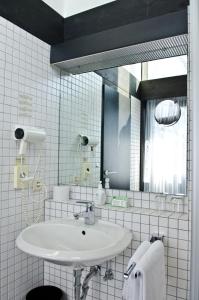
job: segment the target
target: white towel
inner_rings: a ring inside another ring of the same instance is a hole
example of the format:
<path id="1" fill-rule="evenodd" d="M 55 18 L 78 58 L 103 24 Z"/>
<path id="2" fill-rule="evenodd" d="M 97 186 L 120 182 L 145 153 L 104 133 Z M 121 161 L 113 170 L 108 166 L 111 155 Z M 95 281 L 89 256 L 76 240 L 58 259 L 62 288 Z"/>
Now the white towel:
<path id="1" fill-rule="evenodd" d="M 138 283 L 140 291 L 139 292 L 139 296 L 136 300 L 164 300 L 165 298 L 166 285 L 165 280 L 165 272 L 164 251 L 164 247 L 162 241 L 155 241 L 137 263 L 133 271 L 135 277 L 136 272 L 140 272 L 140 276 L 136 279 Z"/>
<path id="2" fill-rule="evenodd" d="M 137 283 L 137 279 L 134 278 L 133 271 L 127 280 L 126 278 L 124 282 L 123 293 L 123 299 L 128 300 L 140 300 L 136 297 L 139 295 L 139 285 L 138 287 L 139 280 Z M 137 249 L 132 257 L 129 261 L 127 268 L 128 269 L 133 263 L 137 263 L 150 247 L 150 242 L 146 241 L 144 241 Z"/>

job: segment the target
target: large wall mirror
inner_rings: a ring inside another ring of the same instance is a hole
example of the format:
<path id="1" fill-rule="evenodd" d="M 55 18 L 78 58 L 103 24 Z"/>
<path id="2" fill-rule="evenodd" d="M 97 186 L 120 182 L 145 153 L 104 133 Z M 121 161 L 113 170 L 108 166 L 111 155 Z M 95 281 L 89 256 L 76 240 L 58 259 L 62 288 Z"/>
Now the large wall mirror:
<path id="1" fill-rule="evenodd" d="M 76 75 L 68 75 L 63 71 L 61 75 L 60 133 L 59 160 L 59 184 L 74 184 L 83 186 L 96 187 L 100 179 L 106 188 L 182 195 L 186 194 L 187 174 L 187 56 L 179 56 L 154 61 L 107 69 Z"/>

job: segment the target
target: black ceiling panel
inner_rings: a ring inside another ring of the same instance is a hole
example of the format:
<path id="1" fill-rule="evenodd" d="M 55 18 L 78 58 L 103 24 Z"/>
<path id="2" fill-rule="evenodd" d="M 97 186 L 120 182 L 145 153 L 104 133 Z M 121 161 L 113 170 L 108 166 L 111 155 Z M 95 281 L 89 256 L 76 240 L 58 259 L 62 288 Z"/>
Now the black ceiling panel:
<path id="1" fill-rule="evenodd" d="M 66 41 L 65 42 L 51 47 L 51 63 L 62 62 L 60 61 L 70 60 L 95 54 L 99 53 L 103 53 L 112 50 L 126 47 L 152 41 L 163 39 L 174 36 L 185 34 L 188 32 L 187 21 L 187 9 L 181 11 L 168 14 L 144 20 L 139 22 L 133 23 L 123 26 L 118 27 L 101 32 Z"/>
<path id="2" fill-rule="evenodd" d="M 0 0 L 0 16 L 1 16 L 7 19 L 35 36 L 49 44 L 55 44 L 63 42 L 64 36 L 64 18 L 57 13 L 41 0 Z"/>
<path id="3" fill-rule="evenodd" d="M 174 97 L 187 96 L 187 76 L 185 75 L 180 75 L 182 76 L 177 76 L 158 79 L 142 81 L 140 82 L 137 94 L 137 96 L 140 100 L 144 101 L 153 99 L 157 99 Z"/>
<path id="4" fill-rule="evenodd" d="M 78 14 L 65 19 L 64 22 L 64 34 L 65 40 L 72 39 L 82 36 L 87 35 L 109 29 L 116 27 L 123 26 L 127 24 L 133 23 L 152 18 L 166 14 L 179 11 L 185 9 L 190 2 L 187 0 L 118 0 L 108 4 L 98 7 L 92 9 Z"/>

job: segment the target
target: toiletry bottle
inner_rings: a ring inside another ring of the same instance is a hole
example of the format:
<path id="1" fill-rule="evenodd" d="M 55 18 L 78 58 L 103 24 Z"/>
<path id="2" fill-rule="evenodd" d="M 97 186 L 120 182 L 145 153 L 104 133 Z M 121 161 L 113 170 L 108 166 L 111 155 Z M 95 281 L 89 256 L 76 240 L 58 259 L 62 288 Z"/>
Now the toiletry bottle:
<path id="1" fill-rule="evenodd" d="M 100 181 L 98 185 L 98 188 L 96 193 L 96 197 L 95 201 L 96 205 L 104 205 L 106 202 L 106 197 L 104 189 L 102 187 L 102 182 Z"/>
<path id="2" fill-rule="evenodd" d="M 109 177 L 106 177 L 105 180 L 105 189 L 110 189 L 110 181 Z"/>

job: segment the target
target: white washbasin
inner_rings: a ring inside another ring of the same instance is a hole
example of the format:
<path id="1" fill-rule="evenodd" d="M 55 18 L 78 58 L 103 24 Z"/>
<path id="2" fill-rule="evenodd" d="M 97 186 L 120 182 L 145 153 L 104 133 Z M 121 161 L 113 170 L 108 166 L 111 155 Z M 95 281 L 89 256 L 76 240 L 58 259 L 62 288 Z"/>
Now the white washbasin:
<path id="1" fill-rule="evenodd" d="M 100 264 L 108 260 L 113 258 L 123 251 L 128 246 L 132 239 L 132 235 L 131 231 L 113 223 L 100 220 L 93 225 L 85 225 L 83 219 L 76 220 L 68 218 L 61 221 L 51 221 L 35 224 L 28 227 L 21 232 L 16 241 L 17 247 L 21 250 L 31 255 L 39 257 L 57 264 L 79 266 L 90 266 Z"/>

